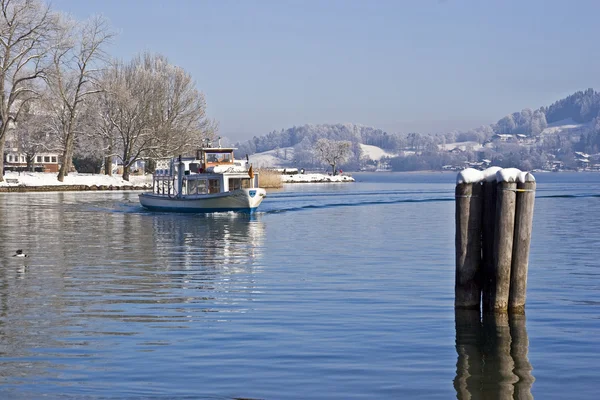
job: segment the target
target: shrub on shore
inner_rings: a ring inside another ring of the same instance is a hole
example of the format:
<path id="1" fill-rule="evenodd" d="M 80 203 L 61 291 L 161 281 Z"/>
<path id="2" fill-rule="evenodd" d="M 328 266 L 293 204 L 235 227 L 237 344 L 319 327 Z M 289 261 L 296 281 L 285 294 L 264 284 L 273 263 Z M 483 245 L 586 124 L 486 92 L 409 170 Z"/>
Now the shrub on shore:
<path id="1" fill-rule="evenodd" d="M 259 186 L 262 188 L 281 188 L 283 184 L 280 173 L 274 170 L 266 169 L 258 169 L 259 177 Z"/>

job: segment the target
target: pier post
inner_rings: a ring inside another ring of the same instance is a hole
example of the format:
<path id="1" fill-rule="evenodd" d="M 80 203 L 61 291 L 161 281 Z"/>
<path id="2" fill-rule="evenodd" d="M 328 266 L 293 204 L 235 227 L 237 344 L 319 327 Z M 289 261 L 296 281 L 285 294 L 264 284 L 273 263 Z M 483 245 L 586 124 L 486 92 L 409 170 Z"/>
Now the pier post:
<path id="1" fill-rule="evenodd" d="M 517 184 L 516 201 L 516 211 L 514 233 L 511 272 L 509 302 L 509 311 L 516 313 L 524 313 L 526 298 L 529 253 L 533 221 L 533 213 L 535 197 L 536 182 L 531 174 L 526 174 L 524 181 Z"/>
<path id="2" fill-rule="evenodd" d="M 496 214 L 497 192 L 497 183 L 494 179 L 493 181 L 484 181 L 482 186 L 483 202 L 482 227 L 482 257 L 481 274 L 482 298 L 483 308 L 488 310 L 493 309 L 493 301 L 492 290 L 495 286 L 494 262 L 493 258 L 494 250 L 494 239 Z"/>
<path id="3" fill-rule="evenodd" d="M 515 218 L 516 192 L 517 184 L 513 182 L 500 181 L 497 185 L 497 196 L 496 215 L 494 239 L 494 254 L 493 258 L 495 287 L 492 287 L 490 293 L 490 300 L 485 311 L 506 312 L 508 308 L 512 258 L 513 242 Z"/>
<path id="4" fill-rule="evenodd" d="M 480 309 L 481 288 L 479 280 L 481 257 L 481 226 L 482 208 L 481 183 L 458 183 L 455 190 L 455 225 L 456 229 L 455 236 L 456 258 L 455 285 L 455 307 L 466 309 Z"/>

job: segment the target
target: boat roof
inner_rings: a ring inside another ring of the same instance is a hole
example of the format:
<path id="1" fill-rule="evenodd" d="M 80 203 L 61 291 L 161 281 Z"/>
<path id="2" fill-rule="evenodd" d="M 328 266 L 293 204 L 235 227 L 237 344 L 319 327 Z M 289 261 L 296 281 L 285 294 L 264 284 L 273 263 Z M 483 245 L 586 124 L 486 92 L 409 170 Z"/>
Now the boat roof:
<path id="1" fill-rule="evenodd" d="M 237 150 L 237 148 L 227 147 L 204 147 L 199 149 L 199 150 L 204 151 L 224 152 L 228 152 L 232 151 Z"/>

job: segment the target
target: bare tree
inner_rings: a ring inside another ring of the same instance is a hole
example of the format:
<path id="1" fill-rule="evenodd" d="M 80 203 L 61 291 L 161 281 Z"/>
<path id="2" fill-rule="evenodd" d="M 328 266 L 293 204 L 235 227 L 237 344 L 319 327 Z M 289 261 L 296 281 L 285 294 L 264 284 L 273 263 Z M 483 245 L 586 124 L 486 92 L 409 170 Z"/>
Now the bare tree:
<path id="1" fill-rule="evenodd" d="M 38 95 L 32 83 L 43 76 L 45 70 L 43 65 L 50 46 L 50 36 L 54 32 L 56 19 L 50 8 L 37 0 L 0 0 L 0 181 L 3 180 L 3 156 L 7 133 L 12 126 L 18 121 L 22 108 Z"/>
<path id="2" fill-rule="evenodd" d="M 111 67 L 110 72 L 106 74 L 103 83 L 105 92 L 112 100 L 103 104 L 106 108 L 101 111 L 104 117 L 114 128 L 116 135 L 119 158 L 123 165 L 123 179 L 129 180 L 131 166 L 152 149 L 154 139 L 151 121 L 151 107 L 154 88 L 153 76 L 150 71 L 146 71 L 139 57 L 127 64 L 116 63 Z"/>
<path id="3" fill-rule="evenodd" d="M 38 153 L 49 150 L 47 145 L 50 145 L 49 137 L 49 130 L 47 124 L 47 119 L 33 103 L 28 105 L 22 110 L 21 115 L 15 129 L 16 142 L 18 147 L 25 155 L 28 170 L 33 171 L 35 158 Z"/>
<path id="4" fill-rule="evenodd" d="M 96 95 L 90 96 L 82 103 L 78 113 L 77 119 L 79 128 L 77 130 L 77 134 L 74 139 L 73 158 L 73 163 L 79 172 L 86 172 L 99 173 L 103 162 L 103 158 L 105 154 L 104 141 L 104 137 L 100 134 L 101 122 L 98 117 L 98 101 L 103 92 Z"/>
<path id="5" fill-rule="evenodd" d="M 323 138 L 320 138 L 315 144 L 315 151 L 318 158 L 332 167 L 333 175 L 337 174 L 336 164 L 345 162 L 351 154 L 352 143 L 349 141 L 335 141 Z"/>
<path id="6" fill-rule="evenodd" d="M 190 74 L 181 68 L 170 64 L 164 56 L 160 55 L 143 54 L 141 57 L 145 70 L 153 76 L 152 102 L 150 110 L 151 114 L 151 127 L 154 132 L 154 143 L 148 155 L 152 157 L 168 157 L 192 151 L 199 147 L 204 139 L 213 137 L 217 128 L 215 123 L 206 117 L 206 104 L 204 95 L 197 88 Z"/>
<path id="7" fill-rule="evenodd" d="M 101 97 L 100 120 L 99 128 L 104 136 L 107 154 L 111 154 L 118 149 L 118 156 L 123 164 L 123 179 L 128 180 L 131 166 L 140 159 L 147 157 L 169 157 L 188 152 L 199 147 L 203 138 L 213 135 L 216 126 L 204 116 L 206 107 L 204 97 L 196 88 L 190 76 L 183 69 L 170 65 L 163 56 L 144 54 L 135 58 L 129 64 L 117 63 L 104 75 L 103 84 L 105 92 Z"/>
<path id="8" fill-rule="evenodd" d="M 113 157 L 118 156 L 118 141 L 117 130 L 112 118 L 116 111 L 119 104 L 118 98 L 110 89 L 115 89 L 117 85 L 113 85 L 112 77 L 115 73 L 115 69 L 111 68 L 104 72 L 100 83 L 102 87 L 110 90 L 103 90 L 94 100 L 94 104 L 89 108 L 93 110 L 89 115 L 91 121 L 91 125 L 95 127 L 93 135 L 97 138 L 103 156 L 104 174 L 112 177 L 112 165 Z"/>
<path id="9" fill-rule="evenodd" d="M 56 38 L 56 42 L 52 52 L 52 66 L 47 76 L 48 86 L 54 98 L 54 102 L 51 106 L 57 129 L 56 133 L 61 144 L 62 164 L 58 174 L 57 179 L 62 182 L 71 168 L 75 138 L 80 131 L 78 127 L 80 119 L 80 108 L 89 96 L 100 92 L 99 87 L 95 84 L 99 69 L 105 57 L 103 47 L 114 35 L 109 29 L 107 22 L 103 17 L 97 16 L 82 23 L 77 23 L 66 19 L 62 20 L 61 29 Z"/>

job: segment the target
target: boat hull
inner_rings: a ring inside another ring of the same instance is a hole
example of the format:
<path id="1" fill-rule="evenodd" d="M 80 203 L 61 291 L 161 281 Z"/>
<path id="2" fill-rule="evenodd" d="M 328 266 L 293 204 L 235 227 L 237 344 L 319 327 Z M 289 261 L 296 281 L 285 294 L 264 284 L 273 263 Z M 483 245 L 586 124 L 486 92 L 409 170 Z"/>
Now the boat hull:
<path id="1" fill-rule="evenodd" d="M 238 212 L 253 213 L 260 204 L 266 195 L 266 190 L 259 188 L 253 189 L 242 189 L 224 193 L 211 194 L 191 196 L 184 196 L 180 198 L 154 194 L 152 193 L 143 193 L 139 195 L 140 204 L 148 210 L 189 213 L 204 213 L 233 211 Z"/>

